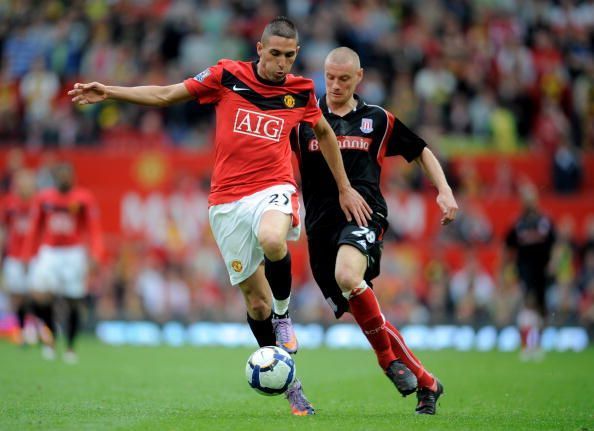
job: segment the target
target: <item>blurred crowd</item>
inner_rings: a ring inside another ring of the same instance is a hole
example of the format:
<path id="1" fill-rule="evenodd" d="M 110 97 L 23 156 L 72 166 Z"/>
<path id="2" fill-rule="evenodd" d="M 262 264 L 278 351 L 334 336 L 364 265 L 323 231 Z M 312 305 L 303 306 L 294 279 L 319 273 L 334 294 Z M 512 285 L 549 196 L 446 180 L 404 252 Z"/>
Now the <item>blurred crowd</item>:
<path id="1" fill-rule="evenodd" d="M 322 63 L 329 50 L 338 45 L 349 45 L 360 54 L 366 73 L 359 92 L 371 104 L 385 104 L 406 123 L 430 140 L 446 133 L 468 137 L 473 145 L 511 152 L 524 144 L 553 153 L 562 142 L 568 150 L 563 155 L 566 161 L 579 148 L 594 147 L 594 2 L 574 0 L 298 0 L 86 0 L 19 0 L 0 3 L 0 142 L 24 142 L 31 148 L 82 145 L 182 147 L 198 148 L 208 144 L 212 133 L 211 110 L 192 103 L 158 111 L 113 103 L 79 109 L 70 104 L 65 91 L 76 81 L 98 81 L 115 85 L 172 84 L 195 75 L 222 58 L 256 59 L 255 45 L 265 24 L 273 17 L 283 13 L 295 20 L 300 31 L 300 50 L 295 71 L 314 79 L 319 94 L 323 93 Z"/>
<path id="2" fill-rule="evenodd" d="M 499 327 L 514 325 L 524 300 L 522 287 L 514 262 L 502 259 L 505 249 L 500 240 L 494 239 L 483 245 L 468 245 L 463 240 L 442 235 L 428 243 L 393 241 L 404 236 L 392 227 L 386 235 L 381 276 L 374 281 L 374 286 L 386 316 L 399 324 L 417 323 L 434 324 L 452 323 L 474 325 L 494 324 Z M 111 264 L 95 275 L 91 283 L 92 298 L 96 301 L 96 311 L 102 318 L 149 319 L 163 322 L 172 319 L 188 322 L 201 320 L 230 321 L 242 320 L 244 312 L 242 299 L 238 290 L 230 287 L 224 265 L 204 217 L 198 221 L 199 230 L 194 240 L 169 225 L 162 241 L 130 238 L 114 242 Z M 546 269 L 548 325 L 582 325 L 594 331 L 594 213 L 579 227 L 569 215 L 556 223 L 556 238 L 552 248 L 551 259 Z M 334 317 L 311 276 L 304 237 L 292 247 L 293 265 L 293 296 L 291 308 L 297 321 L 333 323 Z M 170 199 L 185 199 L 185 205 L 192 206 L 199 201 L 204 202 L 204 191 L 197 189 L 189 194 L 187 189 L 173 194 Z M 494 259 L 485 259 L 481 251 L 490 250 L 495 253 Z M 400 209 L 391 206 L 389 210 L 396 212 Z"/>
<path id="3" fill-rule="evenodd" d="M 322 60 L 337 45 L 347 45 L 359 52 L 366 75 L 358 93 L 371 104 L 383 104 L 431 144 L 453 138 L 465 144 L 469 152 L 511 153 L 523 149 L 546 155 L 555 193 L 569 193 L 580 189 L 582 170 L 579 156 L 594 148 L 594 1 L 562 0 L 293 0 L 289 1 L 219 0 L 23 0 L 0 2 L 0 145 L 21 145 L 30 150 L 92 146 L 123 150 L 209 147 L 213 134 L 212 109 L 191 103 L 159 110 L 111 102 L 77 109 L 65 94 L 74 82 L 98 81 L 112 85 L 172 84 L 199 73 L 220 58 L 256 59 L 255 45 L 266 22 L 282 13 L 297 21 L 301 48 L 295 71 L 313 79 L 319 94 L 323 94 Z M 208 227 L 204 206 L 207 180 L 181 176 L 168 197 L 170 212 L 152 227 L 151 238 L 132 234 L 107 240 L 111 251 L 108 264 L 91 276 L 89 301 L 91 313 L 98 318 L 205 320 L 244 320 L 244 308 L 238 290 L 229 288 L 226 272 Z M 492 184 L 484 185 L 471 164 L 449 172 L 462 208 L 460 219 L 444 236 L 435 239 L 430 256 L 418 256 L 418 250 L 391 241 L 406 238 L 407 220 L 398 218 L 397 202 L 389 197 L 392 231 L 388 233 L 382 274 L 375 285 L 388 318 L 396 323 L 514 324 L 522 299 L 520 283 L 512 265 L 484 268 L 473 249 L 463 254 L 462 265 L 451 266 L 440 252 L 448 246 L 477 247 L 486 244 L 501 246 L 480 207 L 474 207 L 472 199 L 487 191 L 490 196 L 512 196 L 516 180 L 503 162 Z M 548 272 L 548 302 L 552 323 L 594 325 L 594 218 L 579 226 L 570 218 L 558 221 L 558 234 Z M 334 317 L 311 279 L 302 241 L 294 253 L 294 309 L 297 322 L 332 321 Z M 398 169 L 388 175 L 388 196 L 425 188 L 416 169 Z M 38 168 L 39 187 L 51 186 L 50 158 Z M 15 156 L 2 179 L 5 186 L 21 161 Z M 183 220 L 188 213 L 198 214 L 191 227 Z M 160 202 L 154 201 L 151 208 L 158 215 Z"/>
<path id="4" fill-rule="evenodd" d="M 142 197 L 133 193 L 126 194 L 120 204 L 121 234 L 105 233 L 107 253 L 104 262 L 90 276 L 88 301 L 91 323 L 99 319 L 148 319 L 159 322 L 174 320 L 185 322 L 204 321 L 241 321 L 244 317 L 244 305 L 239 290 L 230 286 L 226 270 L 208 225 L 206 203 L 209 182 L 186 173 L 180 173 L 170 190 Z M 388 200 L 390 228 L 386 233 L 381 276 L 373 282 L 386 316 L 396 323 L 452 323 L 474 325 L 494 324 L 500 327 L 514 324 L 524 300 L 522 287 L 514 262 L 503 258 L 505 251 L 502 239 L 494 235 L 488 217 L 480 215 L 481 206 L 471 209 L 473 200 L 465 200 L 469 192 L 462 184 L 457 190 L 465 205 L 463 215 L 452 227 L 427 240 L 417 240 L 416 212 L 424 205 L 422 195 L 411 191 L 410 187 L 395 181 L 388 181 Z M 556 235 L 546 273 L 548 289 L 547 293 L 548 323 L 556 325 L 582 325 L 594 331 L 594 212 L 578 224 L 570 214 L 554 220 Z M 293 266 L 293 296 L 291 308 L 296 321 L 333 323 L 334 317 L 312 278 L 307 257 L 307 248 L 304 237 L 295 245 L 291 243 Z M 46 157 L 37 165 L 37 185 L 39 190 L 53 186 L 51 171 L 58 158 Z M 23 152 L 11 151 L 7 158 L 7 166 L 0 181 L 5 186 L 9 186 L 14 173 L 24 166 Z M 0 299 L 0 311 L 9 305 Z M 498 193 L 493 187 L 487 194 Z"/>

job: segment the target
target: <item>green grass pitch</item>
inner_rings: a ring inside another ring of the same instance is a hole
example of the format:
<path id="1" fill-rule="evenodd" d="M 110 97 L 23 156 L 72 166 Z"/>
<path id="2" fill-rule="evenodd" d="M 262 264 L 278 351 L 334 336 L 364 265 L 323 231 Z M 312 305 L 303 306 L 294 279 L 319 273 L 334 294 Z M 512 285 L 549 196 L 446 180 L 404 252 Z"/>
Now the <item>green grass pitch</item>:
<path id="1" fill-rule="evenodd" d="M 80 363 L 73 366 L 58 360 L 51 362 L 42 360 L 38 348 L 21 349 L 0 341 L 0 430 L 256 430 L 373 430 L 594 430 L 594 349 L 579 353 L 549 353 L 541 363 L 521 363 L 516 353 L 433 351 L 418 352 L 425 365 L 439 376 L 445 385 L 446 394 L 441 398 L 437 416 L 414 416 L 415 397 L 401 398 L 388 380 L 381 374 L 371 351 L 339 350 L 304 350 L 297 355 L 297 368 L 307 394 L 318 411 L 313 417 L 292 417 L 284 397 L 262 397 L 249 388 L 244 377 L 244 366 L 251 349 L 146 347 L 110 347 L 88 338 L 79 344 Z"/>

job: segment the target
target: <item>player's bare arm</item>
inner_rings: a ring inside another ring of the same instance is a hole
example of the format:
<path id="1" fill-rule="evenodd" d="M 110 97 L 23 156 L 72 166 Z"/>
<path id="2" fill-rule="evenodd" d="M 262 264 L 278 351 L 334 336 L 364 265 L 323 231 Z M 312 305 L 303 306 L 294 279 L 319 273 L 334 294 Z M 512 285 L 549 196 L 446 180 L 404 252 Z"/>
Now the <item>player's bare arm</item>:
<path id="1" fill-rule="evenodd" d="M 108 99 L 122 101 L 144 105 L 162 107 L 182 102 L 190 101 L 194 98 L 188 91 L 183 83 L 165 86 L 142 86 L 130 87 L 108 86 L 98 82 L 92 82 L 90 83 L 76 83 L 73 88 L 67 94 L 72 97 L 72 102 L 80 105 L 84 105 L 98 103 Z"/>
<path id="2" fill-rule="evenodd" d="M 339 200 L 341 208 L 345 214 L 348 221 L 352 221 L 353 217 L 359 226 L 368 226 L 367 220 L 371 219 L 372 211 L 370 207 L 360 194 L 351 186 L 345 171 L 341 154 L 335 134 L 325 118 L 322 116 L 313 129 L 320 146 L 320 149 L 334 177 L 338 187 L 339 193 Z"/>
<path id="3" fill-rule="evenodd" d="M 425 147 L 416 161 L 423 169 L 426 174 L 438 190 L 438 194 L 436 201 L 442 213 L 441 224 L 446 225 L 454 220 L 458 210 L 458 206 L 453 194 L 452 190 L 448 183 L 442 168 L 439 162 L 431 150 Z"/>

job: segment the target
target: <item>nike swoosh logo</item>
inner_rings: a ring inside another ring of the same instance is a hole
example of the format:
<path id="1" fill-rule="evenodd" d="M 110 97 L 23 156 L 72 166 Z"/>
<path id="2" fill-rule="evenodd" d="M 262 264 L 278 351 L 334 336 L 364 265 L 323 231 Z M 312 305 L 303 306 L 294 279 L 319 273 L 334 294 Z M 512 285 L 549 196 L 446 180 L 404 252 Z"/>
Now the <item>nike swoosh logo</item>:
<path id="1" fill-rule="evenodd" d="M 238 87 L 235 85 L 233 85 L 232 90 L 235 91 L 249 91 L 250 89 L 248 88 Z"/>

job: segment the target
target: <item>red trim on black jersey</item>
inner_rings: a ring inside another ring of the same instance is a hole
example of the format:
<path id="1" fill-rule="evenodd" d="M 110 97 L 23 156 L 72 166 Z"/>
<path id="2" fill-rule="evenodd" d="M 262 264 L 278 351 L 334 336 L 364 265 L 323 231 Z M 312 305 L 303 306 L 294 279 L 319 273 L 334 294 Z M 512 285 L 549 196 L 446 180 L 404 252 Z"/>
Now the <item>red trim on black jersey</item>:
<path id="1" fill-rule="evenodd" d="M 383 160 L 386 154 L 387 150 L 387 146 L 386 142 L 391 135 L 393 130 L 394 124 L 394 119 L 395 119 L 394 115 L 390 113 L 383 108 L 379 107 L 386 115 L 387 119 L 387 125 L 386 130 L 380 144 L 377 155 L 377 161 L 380 166 L 384 165 L 383 164 Z"/>

